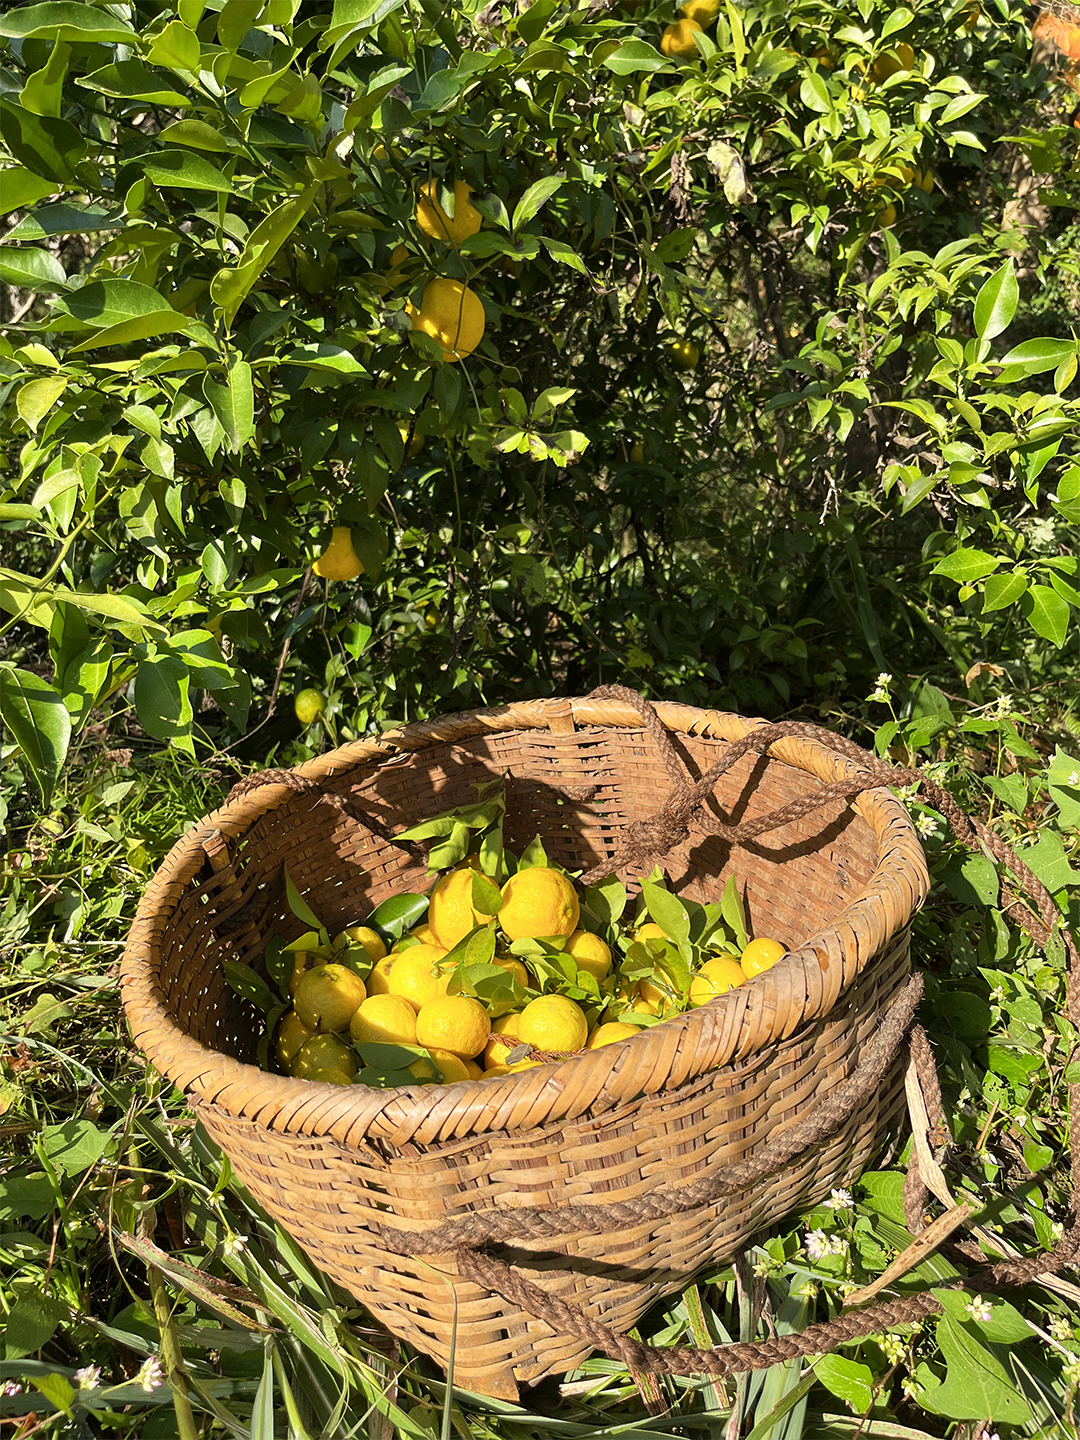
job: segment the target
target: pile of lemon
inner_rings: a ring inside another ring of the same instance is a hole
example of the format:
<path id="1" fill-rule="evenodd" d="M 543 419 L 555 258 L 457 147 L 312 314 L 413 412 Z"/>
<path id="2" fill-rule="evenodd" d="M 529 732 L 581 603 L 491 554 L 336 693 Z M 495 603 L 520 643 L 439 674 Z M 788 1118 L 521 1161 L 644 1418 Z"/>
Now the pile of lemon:
<path id="1" fill-rule="evenodd" d="M 347 928 L 329 944 L 318 945 L 315 932 L 283 948 L 291 1004 L 272 1015 L 272 1045 L 280 1068 L 293 1077 L 342 1085 L 444 1083 L 508 1074 L 632 1037 L 643 1027 L 706 1003 L 775 964 L 787 951 L 779 941 L 762 937 L 746 941 L 741 950 L 704 959 L 681 985 L 662 961 L 675 943 L 645 910 L 630 925 L 600 924 L 614 944 L 582 925 L 582 903 L 571 877 L 547 863 L 520 868 L 499 888 L 483 874 L 478 857 L 473 854 L 435 882 L 422 915 L 423 896 L 396 897 L 412 907 L 411 928 L 397 938 L 378 923 L 381 908 L 366 923 Z"/>

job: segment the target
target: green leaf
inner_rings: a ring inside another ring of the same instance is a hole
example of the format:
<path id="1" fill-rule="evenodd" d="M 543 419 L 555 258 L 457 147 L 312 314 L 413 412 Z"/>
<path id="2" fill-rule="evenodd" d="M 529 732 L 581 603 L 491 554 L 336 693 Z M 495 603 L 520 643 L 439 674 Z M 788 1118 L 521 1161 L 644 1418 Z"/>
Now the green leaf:
<path id="1" fill-rule="evenodd" d="M 1024 571 L 1017 569 L 1004 574 L 995 574 L 988 577 L 984 587 L 983 613 L 1005 608 L 1021 598 L 1027 591 L 1029 583 L 1028 576 Z"/>
<path id="2" fill-rule="evenodd" d="M 1036 633 L 1056 646 L 1061 647 L 1067 638 L 1071 613 L 1069 604 L 1051 586 L 1032 583 L 1021 601 L 1021 610 Z"/>
<path id="3" fill-rule="evenodd" d="M 181 92 L 141 60 L 128 59 L 97 70 L 76 82 L 82 87 L 105 94 L 130 99 L 136 99 L 173 107 L 182 107 L 191 104 L 191 97 Z"/>
<path id="4" fill-rule="evenodd" d="M 188 189 L 233 194 L 233 188 L 227 179 L 211 163 L 200 156 L 179 150 L 165 150 L 156 153 L 152 152 L 141 159 L 145 177 L 159 187 Z"/>
<path id="5" fill-rule="evenodd" d="M 163 143 L 184 145 L 196 149 L 229 154 L 229 147 L 219 130 L 203 121 L 195 119 L 183 119 L 166 126 L 161 132 L 159 138 Z"/>
<path id="6" fill-rule="evenodd" d="M 1035 844 L 1018 850 L 1019 858 L 1028 866 L 1052 893 L 1067 887 L 1080 885 L 1080 872 L 1073 867 L 1065 853 L 1061 836 L 1053 831 L 1047 830 L 1042 832 Z"/>
<path id="7" fill-rule="evenodd" d="M 0 672 L 0 716 L 25 757 L 41 791 L 43 805 L 48 808 L 67 753 L 71 730 L 70 717 L 59 693 L 47 682 L 30 672 L 15 668 L 2 668 Z"/>
<path id="8" fill-rule="evenodd" d="M 58 186 L 53 180 L 44 178 L 25 166 L 17 165 L 0 170 L 0 216 L 5 216 L 16 210 L 24 209 L 54 192 Z M 16 229 L 21 230 L 25 222 L 25 218 Z M 12 238 L 16 232 L 10 231 L 7 238 Z"/>
<path id="9" fill-rule="evenodd" d="M 976 297 L 974 312 L 974 319 L 977 336 L 983 340 L 990 340 L 1007 328 L 1015 315 L 1019 299 L 1019 291 L 1012 260 L 1007 260 L 981 287 Z"/>
<path id="10" fill-rule="evenodd" d="M 376 927 L 396 939 L 415 926 L 427 912 L 429 898 L 425 895 L 412 893 L 392 896 L 380 903 L 364 923 Z"/>
<path id="11" fill-rule="evenodd" d="M 566 181 L 560 176 L 547 176 L 530 185 L 515 207 L 512 220 L 512 229 L 515 231 L 535 217 L 546 201 L 560 189 Z"/>
<path id="12" fill-rule="evenodd" d="M 681 902 L 662 885 L 647 880 L 642 882 L 642 893 L 649 915 L 674 942 L 684 944 L 688 942 L 690 930 L 689 916 Z"/>
<path id="13" fill-rule="evenodd" d="M 293 364 L 334 371 L 341 374 L 354 375 L 364 375 L 368 373 L 351 351 L 342 346 L 325 342 L 316 342 L 312 341 L 294 348 L 281 357 L 282 364 Z"/>
<path id="14" fill-rule="evenodd" d="M 248 236 L 239 263 L 235 268 L 219 270 L 211 282 L 210 291 L 212 301 L 222 310 L 226 325 L 231 325 L 239 307 L 263 271 L 271 262 L 311 206 L 321 186 L 314 183 L 296 197 L 275 208 Z"/>
<path id="15" fill-rule="evenodd" d="M 0 245 L 0 278 L 22 289 L 68 289 L 68 276 L 56 256 L 38 249 L 21 249 L 15 245 Z"/>
<path id="16" fill-rule="evenodd" d="M 199 68 L 201 48 L 196 32 L 180 19 L 173 19 L 152 41 L 147 56 L 148 62 L 170 69 L 195 74 Z"/>
<path id="17" fill-rule="evenodd" d="M 846 1403 L 854 1413 L 862 1415 L 870 1411 L 874 1398 L 874 1377 L 870 1367 L 836 1354 L 825 1355 L 815 1363 L 813 1369 L 815 1378 L 832 1394 Z"/>
<path id="18" fill-rule="evenodd" d="M 931 1413 L 955 1419 L 975 1420 L 990 1417 L 997 1423 L 1021 1424 L 1030 1417 L 1029 1407 L 996 1357 L 950 1315 L 937 1324 L 937 1341 L 948 1366 L 945 1381 L 936 1386 L 924 1385 L 914 1396 L 916 1402 Z"/>
<path id="19" fill-rule="evenodd" d="M 112 346 L 124 345 L 158 335 L 176 333 L 191 333 L 194 322 L 173 309 L 164 309 L 107 326 L 70 348 L 71 355 Z"/>
<path id="20" fill-rule="evenodd" d="M 217 27 L 217 36 L 220 43 L 230 52 L 236 52 L 248 31 L 255 23 L 264 7 L 264 0 L 227 0 L 220 12 Z"/>
<path id="21" fill-rule="evenodd" d="M 650 44 L 640 39 L 634 39 L 623 43 L 603 60 L 603 66 L 618 75 L 627 75 L 637 73 L 652 73 L 672 68 L 663 55 Z"/>
<path id="22" fill-rule="evenodd" d="M 91 281 L 57 304 L 57 308 L 66 311 L 86 324 L 98 327 L 112 327 L 133 318 L 170 312 L 171 308 L 163 296 L 150 287 L 128 279 L 118 279 Z"/>
<path id="23" fill-rule="evenodd" d="M 71 49 L 70 45 L 58 39 L 54 43 L 44 66 L 29 76 L 21 92 L 20 101 L 24 109 L 39 115 L 59 117 L 64 83 L 68 72 Z"/>
<path id="24" fill-rule="evenodd" d="M 1018 380 L 1054 369 L 1061 363 L 1077 353 L 1076 341 L 1044 337 L 1025 341 L 1009 350 L 998 362 L 1003 370 L 994 378 L 998 384 L 1014 383 Z"/>
<path id="25" fill-rule="evenodd" d="M 982 906 L 993 906 L 997 904 L 999 893 L 999 881 L 996 869 L 992 862 L 983 855 L 969 855 L 963 858 L 954 857 L 935 878 L 943 884 L 951 895 L 963 903 Z"/>
<path id="26" fill-rule="evenodd" d="M 86 143 L 78 129 L 66 120 L 32 114 L 5 97 L 0 96 L 0 134 L 14 158 L 35 175 L 54 181 L 60 186 L 75 182 L 75 168 L 86 154 Z"/>
<path id="27" fill-rule="evenodd" d="M 582 259 L 572 247 L 564 241 L 541 236 L 541 243 L 554 260 L 566 265 L 584 275 L 589 274 Z"/>
<path id="28" fill-rule="evenodd" d="M 893 9 L 886 20 L 881 31 L 881 36 L 883 40 L 904 29 L 914 21 L 914 12 L 905 6 L 901 5 Z"/>
<path id="29" fill-rule="evenodd" d="M 6 242 L 23 241 L 34 242 L 57 235 L 88 234 L 107 229 L 119 229 L 124 222 L 113 213 L 97 206 L 58 202 L 37 209 L 23 218 L 5 237 Z M 13 172 L 3 171 L 0 175 L 0 191 L 5 190 L 5 177 Z"/>
<path id="30" fill-rule="evenodd" d="M 721 915 L 734 936 L 735 942 L 741 952 L 749 942 L 749 934 L 744 906 L 736 876 L 733 874 L 728 877 L 720 902 Z"/>
<path id="31" fill-rule="evenodd" d="M 35 1172 L 25 1175 L 10 1173 L 0 1181 L 0 1220 L 11 1222 L 25 1217 L 35 1220 L 42 1219 L 52 1211 L 56 1203 L 52 1182 L 44 1172 Z"/>
<path id="32" fill-rule="evenodd" d="M 134 694 L 136 713 L 140 723 L 149 735 L 158 740 L 173 742 L 189 735 L 192 718 L 192 709 L 189 696 L 190 684 L 189 672 L 182 661 L 171 655 L 161 655 L 141 662 L 136 676 Z"/>
<path id="33" fill-rule="evenodd" d="M 206 376 L 203 382 L 203 394 L 213 410 L 224 433 L 227 447 L 233 453 L 241 450 L 254 434 L 254 394 L 251 365 L 247 362 L 233 357 L 225 386 Z"/>
<path id="34" fill-rule="evenodd" d="M 70 1119 L 61 1123 L 45 1126 L 40 1133 L 39 1142 L 41 1150 L 56 1170 L 65 1176 L 77 1176 L 88 1170 L 104 1156 L 110 1144 L 111 1136 L 88 1120 Z"/>
<path id="35" fill-rule="evenodd" d="M 975 548 L 960 547 L 935 565 L 931 573 L 944 575 L 962 585 L 969 584 L 988 575 L 1002 564 L 1002 559 Z"/>
<path id="36" fill-rule="evenodd" d="M 503 897 L 500 888 L 484 875 L 474 872 L 472 878 L 472 887 L 471 902 L 474 909 L 485 916 L 494 916 L 498 914 L 503 902 Z"/>
<path id="37" fill-rule="evenodd" d="M 322 922 L 315 914 L 304 898 L 289 874 L 288 870 L 284 867 L 284 873 L 287 903 L 294 916 L 312 927 L 324 937 L 327 933 Z"/>
<path id="38" fill-rule="evenodd" d="M 23 1291 L 10 1310 L 3 1332 L 5 1356 L 9 1361 L 33 1354 L 49 1342 L 61 1322 L 68 1320 L 70 1315 L 67 1305 L 37 1289 Z"/>
<path id="39" fill-rule="evenodd" d="M 31 381 L 21 387 L 16 396 L 16 411 L 32 431 L 36 430 L 41 421 L 52 409 L 67 387 L 68 379 L 63 376 L 46 376 Z"/>
<path id="40" fill-rule="evenodd" d="M 68 1380 L 57 1372 L 46 1375 L 28 1375 L 30 1382 L 54 1408 L 70 1416 L 76 1392 Z M 41 1299 L 51 1305 L 59 1304 L 42 1296 Z M 10 1343 L 7 1348 L 7 1353 L 10 1357 L 13 1353 Z M 66 1318 L 66 1314 L 58 1317 L 60 1319 Z"/>
<path id="41" fill-rule="evenodd" d="M 267 1015 L 280 1006 L 280 1001 L 263 979 L 248 965 L 240 961 L 230 959 L 224 962 L 223 971 L 226 982 L 237 995 L 253 1003 Z"/>
<path id="42" fill-rule="evenodd" d="M 615 926 L 624 912 L 627 900 L 627 890 L 613 874 L 596 885 L 585 889 L 583 893 L 586 908 L 602 925 Z"/>
<path id="43" fill-rule="evenodd" d="M 72 0 L 48 0 L 48 2 L 10 11 L 0 18 L 0 35 L 20 40 L 37 37 L 82 42 L 132 44 L 136 33 L 128 23 L 97 7 Z"/>

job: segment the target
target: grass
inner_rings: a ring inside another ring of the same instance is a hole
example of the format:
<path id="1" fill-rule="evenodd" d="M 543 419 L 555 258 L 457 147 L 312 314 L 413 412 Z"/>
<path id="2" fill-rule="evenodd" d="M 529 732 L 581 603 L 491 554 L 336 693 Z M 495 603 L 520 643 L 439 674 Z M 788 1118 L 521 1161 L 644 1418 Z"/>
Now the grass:
<path id="1" fill-rule="evenodd" d="M 372 1440 L 537 1440 L 541 1437 L 719 1435 L 746 1440 L 854 1440 L 858 1437 L 1076 1437 L 1080 1342 L 1076 1296 L 1035 1286 L 994 1299 L 959 1291 L 940 1320 L 849 1344 L 835 1355 L 724 1381 L 640 1377 L 597 1355 L 563 1381 L 548 1381 L 512 1406 L 449 1388 L 430 1362 L 374 1325 L 350 1297 L 335 1289 L 257 1206 L 173 1090 L 147 1068 L 127 1039 L 115 981 L 120 947 L 143 884 L 172 840 L 227 789 L 232 772 L 153 749 L 109 748 L 105 731 L 86 741 L 45 817 L 8 753 L 0 795 L 10 807 L 0 975 L 0 1434 L 20 1440 L 37 1433 L 147 1437 L 368 1437 Z M 937 882 L 934 901 L 918 919 L 914 946 L 928 981 L 922 1016 L 938 1058 L 951 1137 L 946 1167 L 953 1194 L 974 1204 L 979 1223 L 1026 1254 L 1051 1246 L 1068 1212 L 1064 1077 L 1076 1041 L 1065 1018 L 1064 960 L 1057 942 L 1045 954 L 1003 914 L 999 882 L 987 860 L 953 852 L 936 817 L 916 807 Z M 871 1282 L 910 1241 L 902 1213 L 902 1155 L 827 1202 L 760 1237 L 754 1248 L 645 1315 L 638 1334 L 656 1344 L 712 1344 L 797 1331 L 838 1312 L 846 1292 Z M 1071 863 L 1080 798 L 1067 767 L 1033 722 L 1000 711 L 982 731 L 961 731 L 971 715 L 956 712 L 950 753 L 971 752 L 942 776 L 970 804 L 980 801 L 1005 837 L 1035 840 L 1024 854 L 1075 920 L 1080 873 Z M 937 1251 L 897 1284 L 899 1290 L 947 1284 L 973 1267 L 955 1252 Z M 887 738 L 926 759 L 929 746 L 908 717 Z M 994 805 L 975 771 L 990 767 Z"/>

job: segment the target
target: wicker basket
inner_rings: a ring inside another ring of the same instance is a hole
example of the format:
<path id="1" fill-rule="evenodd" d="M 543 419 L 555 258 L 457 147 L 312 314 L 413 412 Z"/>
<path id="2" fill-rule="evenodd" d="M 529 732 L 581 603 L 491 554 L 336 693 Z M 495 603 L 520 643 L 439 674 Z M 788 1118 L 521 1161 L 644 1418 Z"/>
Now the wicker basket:
<path id="1" fill-rule="evenodd" d="M 170 852 L 140 905 L 123 962 L 123 993 L 135 1040 L 161 1072 L 182 1089 L 251 1192 L 320 1266 L 392 1330 L 446 1367 L 456 1310 L 456 1382 L 481 1394 L 516 1399 L 518 1385 L 573 1369 L 588 1348 L 487 1290 L 457 1277 L 453 1255 L 398 1259 L 380 1239 L 379 1226 L 421 1231 L 467 1213 L 629 1201 L 663 1185 L 676 1187 L 747 1159 L 849 1075 L 909 970 L 909 920 L 926 894 L 927 878 L 921 846 L 903 806 L 885 789 L 833 804 L 737 849 L 694 829 L 666 861 L 672 887 L 699 901 L 717 900 L 729 872 L 744 880 L 753 929 L 781 938 L 792 952 L 767 973 L 700 1009 L 583 1056 L 488 1081 L 384 1091 L 313 1084 L 261 1072 L 252 1064 L 260 1019 L 223 982 L 222 961 L 234 957 L 258 967 L 268 938 L 302 929 L 284 904 L 283 863 L 330 930 L 358 920 L 391 892 L 425 888 L 426 866 L 386 837 L 424 817 L 476 799 L 475 783 L 507 774 L 507 842 L 516 849 L 540 833 L 550 856 L 569 868 L 588 869 L 613 854 L 624 827 L 659 811 L 670 787 L 655 743 L 632 706 L 612 700 L 531 701 L 411 725 L 310 761 L 292 774 L 319 785 L 304 792 L 273 782 L 232 801 L 196 825 Z M 619 1330 L 628 1329 L 654 1299 L 684 1287 L 700 1268 L 731 1256 L 754 1233 L 857 1176 L 900 1118 L 902 1082 L 896 1063 L 837 1133 L 752 1190 L 685 1214 L 601 1234 L 570 1232 L 531 1249 L 526 1241 L 499 1253 L 545 1288 Z M 745 821 L 856 773 L 849 763 L 815 742 L 784 738 L 765 756 L 745 755 L 722 776 L 709 809 L 721 819 Z M 691 776 L 701 775 L 735 741 L 765 722 L 673 704 L 655 707 Z M 373 831 L 319 799 L 324 788 L 373 817 Z"/>

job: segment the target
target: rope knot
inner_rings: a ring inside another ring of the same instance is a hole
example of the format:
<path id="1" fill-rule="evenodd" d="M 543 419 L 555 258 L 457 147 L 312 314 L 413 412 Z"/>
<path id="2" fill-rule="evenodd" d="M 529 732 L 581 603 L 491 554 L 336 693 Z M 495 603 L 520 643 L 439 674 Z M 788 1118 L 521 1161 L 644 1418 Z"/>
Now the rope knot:
<path id="1" fill-rule="evenodd" d="M 689 837 L 689 827 L 683 819 L 666 811 L 662 811 L 655 816 L 630 823 L 625 832 L 631 844 L 643 855 L 656 855 L 665 854 L 684 842 Z"/>

